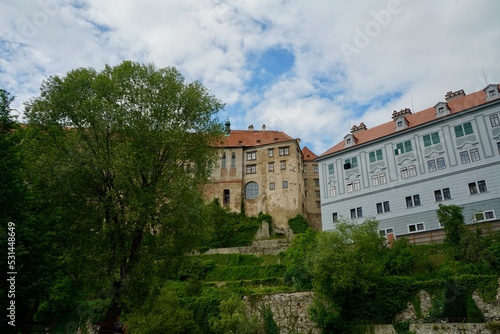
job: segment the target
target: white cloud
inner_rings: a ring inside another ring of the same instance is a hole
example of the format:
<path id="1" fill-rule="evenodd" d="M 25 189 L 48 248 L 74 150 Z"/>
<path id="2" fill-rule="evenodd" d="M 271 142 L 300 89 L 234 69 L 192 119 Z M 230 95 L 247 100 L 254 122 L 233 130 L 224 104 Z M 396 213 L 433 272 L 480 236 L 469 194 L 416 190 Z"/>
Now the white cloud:
<path id="1" fill-rule="evenodd" d="M 489 83 L 500 82 L 500 22 L 497 18 L 500 6 L 497 0 L 465 1 L 397 0 L 355 1 L 299 0 L 295 1 L 195 0 L 156 1 L 90 0 L 7 0 L 0 3 L 0 86 L 17 96 L 14 108 L 22 109 L 22 102 L 37 94 L 42 80 L 51 75 L 63 75 L 69 70 L 80 67 L 102 68 L 105 64 L 115 65 L 126 59 L 164 66 L 176 66 L 189 81 L 198 80 L 228 105 L 220 118 L 230 117 L 233 128 L 245 129 L 250 123 L 265 123 L 270 128 L 278 128 L 295 137 L 300 137 L 303 143 L 319 155 L 340 140 L 349 130 L 349 125 L 363 121 L 369 128 L 390 120 L 391 111 L 409 107 L 419 111 L 443 100 L 446 91 L 462 89 L 469 93 L 484 87 L 483 69 Z M 273 48 L 285 49 L 294 54 L 294 66 L 282 76 L 272 77 L 259 88 L 251 84 L 261 64 L 251 56 Z M 346 44 L 355 52 L 346 54 Z"/>

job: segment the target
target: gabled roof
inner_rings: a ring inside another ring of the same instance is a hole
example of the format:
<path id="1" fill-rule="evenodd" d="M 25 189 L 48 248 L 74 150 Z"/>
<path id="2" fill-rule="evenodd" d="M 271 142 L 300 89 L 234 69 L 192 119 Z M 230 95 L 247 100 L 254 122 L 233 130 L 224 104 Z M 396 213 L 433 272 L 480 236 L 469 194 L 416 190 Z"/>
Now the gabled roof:
<path id="1" fill-rule="evenodd" d="M 318 156 L 314 153 L 307 147 L 304 147 L 302 150 L 302 151 L 304 158 L 303 160 L 306 161 L 314 161 Z"/>
<path id="2" fill-rule="evenodd" d="M 380 125 L 360 132 L 356 132 L 355 136 L 357 140 L 355 145 L 350 147 L 355 147 L 365 143 L 391 135 L 395 133 L 395 126 L 394 121 L 390 121 Z M 446 102 L 450 109 L 450 115 L 455 114 L 474 107 L 487 103 L 485 100 L 486 94 L 484 91 L 479 91 L 474 93 L 458 98 Z M 398 131 L 398 133 L 402 133 L 412 129 L 423 124 L 442 119 L 447 117 L 436 118 L 436 109 L 432 107 L 406 116 L 408 123 L 408 128 Z M 321 158 L 341 151 L 345 149 L 343 140 L 337 144 L 319 156 Z"/>
<path id="3" fill-rule="evenodd" d="M 229 135 L 223 138 L 218 144 L 218 146 L 223 147 L 246 147 L 261 146 L 276 143 L 284 142 L 293 140 L 295 139 L 283 132 L 279 131 L 267 130 L 263 131 L 259 130 L 231 130 Z"/>

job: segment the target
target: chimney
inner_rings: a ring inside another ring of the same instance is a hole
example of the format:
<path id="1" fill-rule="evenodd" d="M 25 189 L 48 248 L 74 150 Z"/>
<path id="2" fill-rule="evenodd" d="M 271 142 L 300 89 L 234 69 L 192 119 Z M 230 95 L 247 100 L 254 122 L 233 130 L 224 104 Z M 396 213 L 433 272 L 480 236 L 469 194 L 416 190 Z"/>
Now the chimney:
<path id="1" fill-rule="evenodd" d="M 248 131 L 253 131 L 254 130 L 254 126 L 252 125 L 251 124 L 248 128 Z"/>
<path id="2" fill-rule="evenodd" d="M 445 97 L 446 101 L 450 101 L 460 97 L 462 97 L 466 95 L 463 89 L 459 90 L 454 92 L 450 91 L 446 93 Z"/>
<path id="3" fill-rule="evenodd" d="M 366 126 L 362 121 L 359 126 L 353 125 L 350 132 L 352 133 L 350 134 L 358 133 L 367 130 L 367 128 Z"/>
<path id="4" fill-rule="evenodd" d="M 262 126 L 262 132 L 265 132 L 266 130 L 266 126 L 264 123 Z"/>

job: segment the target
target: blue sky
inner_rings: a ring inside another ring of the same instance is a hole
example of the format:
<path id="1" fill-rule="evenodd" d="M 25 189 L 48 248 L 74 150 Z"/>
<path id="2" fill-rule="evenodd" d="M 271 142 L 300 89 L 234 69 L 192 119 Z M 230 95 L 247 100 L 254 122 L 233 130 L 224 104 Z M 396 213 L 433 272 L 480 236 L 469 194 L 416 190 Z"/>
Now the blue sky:
<path id="1" fill-rule="evenodd" d="M 365 123 L 369 128 L 390 120 L 392 111 L 408 107 L 415 111 L 434 106 L 448 91 L 463 89 L 468 93 L 482 89 L 489 83 L 500 83 L 500 21 L 498 17 L 500 2 L 496 0 L 444 0 L 439 2 L 427 0 L 375 0 L 371 1 L 309 0 L 278 1 L 262 0 L 172 0 L 168 1 L 150 0 L 3 0 L 0 5 L 0 87 L 17 97 L 12 106 L 22 114 L 23 103 L 38 94 L 42 81 L 52 75 L 63 75 L 74 68 L 92 67 L 100 71 L 105 64 L 116 65 L 126 59 L 146 63 L 152 62 L 159 67 L 176 66 L 188 81 L 198 80 L 227 105 L 219 115 L 222 122 L 229 117 L 233 129 L 245 129 L 252 123 L 257 130 L 265 123 L 267 128 L 284 131 L 319 155 L 342 139 L 353 124 Z"/>

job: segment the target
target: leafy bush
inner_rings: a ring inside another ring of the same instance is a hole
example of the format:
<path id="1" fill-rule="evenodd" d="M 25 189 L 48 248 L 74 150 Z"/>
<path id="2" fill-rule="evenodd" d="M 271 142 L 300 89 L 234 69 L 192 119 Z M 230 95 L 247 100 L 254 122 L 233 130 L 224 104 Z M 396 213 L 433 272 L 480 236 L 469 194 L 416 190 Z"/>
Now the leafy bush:
<path id="1" fill-rule="evenodd" d="M 307 222 L 303 216 L 302 215 L 298 215 L 293 218 L 289 219 L 288 223 L 290 227 L 294 234 L 305 233 L 309 226 Z"/>

